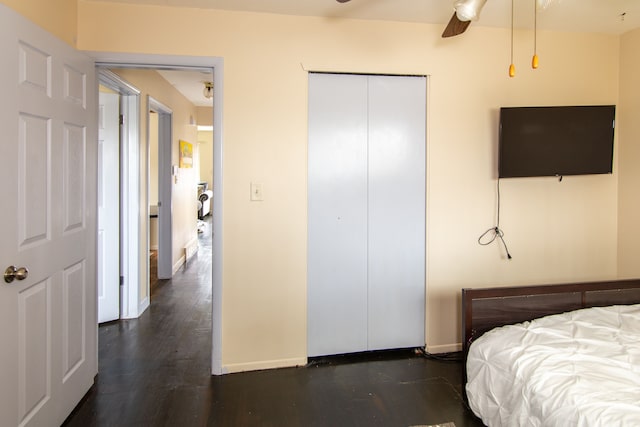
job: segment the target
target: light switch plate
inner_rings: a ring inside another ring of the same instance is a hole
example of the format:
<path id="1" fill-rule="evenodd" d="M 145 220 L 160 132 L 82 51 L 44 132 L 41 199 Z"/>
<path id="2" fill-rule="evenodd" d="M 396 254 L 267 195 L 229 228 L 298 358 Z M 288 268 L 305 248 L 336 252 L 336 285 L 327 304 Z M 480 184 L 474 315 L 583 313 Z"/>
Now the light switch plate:
<path id="1" fill-rule="evenodd" d="M 252 181 L 251 186 L 251 195 L 250 200 L 253 201 L 264 201 L 263 184 L 261 183 L 253 183 Z"/>

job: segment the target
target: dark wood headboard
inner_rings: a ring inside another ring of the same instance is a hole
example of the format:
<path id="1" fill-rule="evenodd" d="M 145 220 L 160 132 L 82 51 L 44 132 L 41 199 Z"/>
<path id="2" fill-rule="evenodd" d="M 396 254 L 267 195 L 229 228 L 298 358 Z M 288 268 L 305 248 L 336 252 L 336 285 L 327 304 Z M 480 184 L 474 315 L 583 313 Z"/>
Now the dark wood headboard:
<path id="1" fill-rule="evenodd" d="M 545 316 L 589 307 L 640 303 L 640 279 L 627 280 L 515 287 L 504 287 L 473 289 L 462 289 L 462 324 L 463 352 L 465 359 L 470 344 L 485 332 L 496 327 L 526 321 Z"/>

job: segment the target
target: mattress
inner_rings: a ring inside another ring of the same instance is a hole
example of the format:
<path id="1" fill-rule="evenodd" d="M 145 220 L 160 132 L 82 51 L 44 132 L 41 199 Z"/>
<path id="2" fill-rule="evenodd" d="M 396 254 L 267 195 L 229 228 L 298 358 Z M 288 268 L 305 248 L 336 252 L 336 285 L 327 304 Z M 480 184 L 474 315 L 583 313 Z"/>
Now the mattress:
<path id="1" fill-rule="evenodd" d="M 470 346 L 467 361 L 468 380 L 466 390 L 470 407 L 488 426 L 640 426 L 640 305 L 625 305 L 584 309 L 546 317 L 519 324 L 500 327 L 487 332 Z"/>

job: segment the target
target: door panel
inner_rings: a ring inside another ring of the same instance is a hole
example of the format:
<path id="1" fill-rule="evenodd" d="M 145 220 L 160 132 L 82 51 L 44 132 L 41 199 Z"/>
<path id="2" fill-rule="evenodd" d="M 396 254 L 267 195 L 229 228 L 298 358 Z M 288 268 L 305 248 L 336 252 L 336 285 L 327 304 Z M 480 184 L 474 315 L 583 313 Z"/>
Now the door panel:
<path id="1" fill-rule="evenodd" d="M 50 195 L 48 184 L 50 180 L 50 169 L 51 143 L 50 120 L 45 117 L 39 117 L 21 113 L 18 118 L 19 133 L 18 138 L 18 173 L 17 177 L 18 191 L 18 203 L 19 215 L 23 220 L 19 227 L 20 238 L 20 246 L 24 248 L 33 245 L 46 243 L 50 235 L 50 209 L 49 205 Z"/>
<path id="2" fill-rule="evenodd" d="M 19 395 L 19 413 L 20 419 L 28 419 L 37 413 L 38 409 L 47 403 L 51 397 L 51 292 L 50 279 L 36 284 L 21 292 L 18 296 L 18 308 L 19 314 L 18 325 L 21 338 L 19 342 L 19 380 L 22 386 Z"/>
<path id="3" fill-rule="evenodd" d="M 86 216 L 84 199 L 86 194 L 85 188 L 86 158 L 86 145 L 85 128 L 80 126 L 65 123 L 63 126 L 63 152 L 62 175 L 64 180 L 63 187 L 64 215 L 64 232 L 67 233 L 77 229 L 83 229 L 85 216 Z"/>
<path id="4" fill-rule="evenodd" d="M 358 101 L 366 96 L 367 86 L 364 76 L 339 76 L 324 74 L 310 74 L 309 87 L 308 217 L 308 355 L 313 356 L 362 351 L 367 350 L 366 327 L 367 322 L 366 281 L 367 266 L 366 241 L 367 136 L 366 131 L 367 116 L 366 105 Z"/>
<path id="5" fill-rule="evenodd" d="M 0 334 L 4 341 L 0 349 L 0 412 L 3 426 L 60 425 L 90 387 L 97 372 L 97 340 L 95 278 L 96 181 L 95 70 L 91 60 L 23 18 L 4 5 L 0 5 L 0 53 L 5 64 L 0 70 L 0 127 L 3 131 L 0 158 L 7 159 L 0 171 L 5 203 L 0 211 L 0 257 L 2 269 L 11 265 L 28 268 L 28 277 L 10 283 L 0 282 Z"/>
<path id="6" fill-rule="evenodd" d="M 426 77 L 384 76 L 369 76 L 369 127 L 368 270 L 369 284 L 368 291 L 369 327 L 368 341 L 370 350 L 393 348 L 424 347 L 425 301 L 425 136 L 426 110 Z"/>
<path id="7" fill-rule="evenodd" d="M 51 96 L 51 56 L 47 53 L 36 48 L 24 41 L 18 39 L 19 59 L 19 83 L 22 85 L 27 85 L 47 96 Z"/>
<path id="8" fill-rule="evenodd" d="M 62 339 L 63 347 L 63 382 L 67 380 L 77 368 L 81 366 L 86 357 L 85 346 L 85 332 L 87 328 L 91 328 L 92 324 L 87 324 L 85 316 L 83 314 L 87 309 L 86 305 L 85 290 L 88 285 L 86 282 L 85 265 L 84 261 L 65 269 L 63 276 L 63 335 Z"/>

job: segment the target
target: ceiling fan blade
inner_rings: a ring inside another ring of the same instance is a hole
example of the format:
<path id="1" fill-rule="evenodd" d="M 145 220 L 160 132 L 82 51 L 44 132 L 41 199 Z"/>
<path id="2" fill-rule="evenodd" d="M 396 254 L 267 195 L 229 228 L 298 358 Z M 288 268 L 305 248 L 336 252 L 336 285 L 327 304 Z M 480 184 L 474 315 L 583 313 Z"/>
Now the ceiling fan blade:
<path id="1" fill-rule="evenodd" d="M 454 12 L 453 15 L 443 33 L 442 36 L 444 38 L 455 36 L 463 33 L 469 26 L 471 21 L 461 21 L 457 16 L 456 12 Z"/>
<path id="2" fill-rule="evenodd" d="M 349 0 L 337 0 L 337 2 L 341 3 L 345 3 L 351 1 Z"/>

